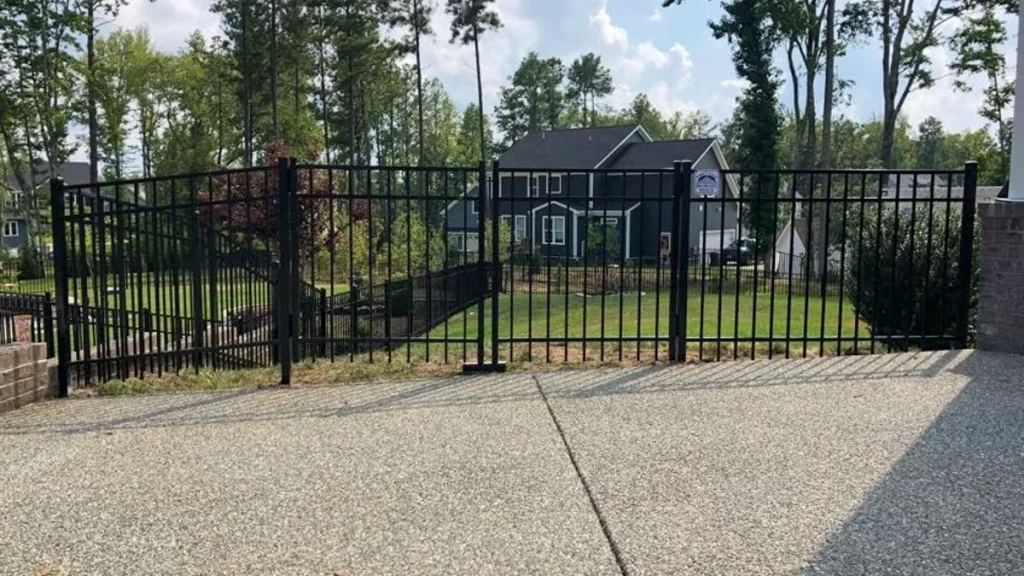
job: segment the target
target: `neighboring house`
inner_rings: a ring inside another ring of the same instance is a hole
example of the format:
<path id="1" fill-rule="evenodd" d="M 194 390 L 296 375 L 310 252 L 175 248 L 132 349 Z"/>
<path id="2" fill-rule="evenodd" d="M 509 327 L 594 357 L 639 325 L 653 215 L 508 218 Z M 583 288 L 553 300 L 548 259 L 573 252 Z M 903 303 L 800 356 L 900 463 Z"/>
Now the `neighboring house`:
<path id="1" fill-rule="evenodd" d="M 11 255 L 16 257 L 20 248 L 29 241 L 29 222 L 33 210 L 37 215 L 47 213 L 49 207 L 38 201 L 40 191 L 48 187 L 50 175 L 45 163 L 37 163 L 33 174 L 25 174 L 22 179 L 27 184 L 28 190 L 24 190 L 18 179 L 13 173 L 8 175 L 5 185 L 6 198 L 0 210 L 3 222 L 1 244 L 9 250 Z M 89 180 L 89 164 L 84 162 L 68 162 L 59 167 L 57 173 L 69 185 L 86 184 Z"/>
<path id="2" fill-rule="evenodd" d="M 951 185 L 946 179 L 939 175 L 921 174 L 904 174 L 898 175 L 890 174 L 881 197 L 888 200 L 896 200 L 898 195 L 900 209 L 904 211 L 910 211 L 915 203 L 916 198 L 917 211 L 923 210 L 927 212 L 929 203 L 933 205 L 935 209 L 943 209 L 947 206 L 945 200 L 950 199 L 953 206 L 958 207 L 963 198 L 964 190 L 963 185 Z M 976 190 L 976 198 L 978 203 L 994 201 L 998 197 L 1005 197 L 1005 186 L 978 186 Z M 933 202 L 926 201 L 930 199 L 938 200 Z"/>
<path id="3" fill-rule="evenodd" d="M 675 161 L 692 160 L 694 170 L 728 170 L 719 145 L 712 139 L 665 141 L 654 141 L 640 125 L 543 131 L 522 137 L 499 158 L 500 178 L 497 188 L 499 214 L 512 233 L 519 251 L 562 260 L 579 260 L 588 254 L 587 238 L 594 226 L 604 226 L 621 244 L 615 251 L 626 260 L 667 261 L 671 244 L 672 173 L 656 172 L 672 168 Z M 709 253 L 739 237 L 735 203 L 709 203 L 705 228 L 702 202 L 694 202 L 690 214 L 689 250 L 692 255 L 706 245 Z M 479 189 L 475 187 L 445 208 L 449 251 L 475 253 L 478 249 Z M 738 196 L 734 179 L 723 179 L 718 173 L 719 187 L 730 198 Z M 488 195 L 493 198 L 494 182 L 487 181 Z"/>
<path id="4" fill-rule="evenodd" d="M 808 222 L 806 218 L 799 217 L 794 219 L 789 219 L 784 227 L 777 235 L 775 245 L 775 260 L 773 268 L 776 274 L 785 275 L 799 275 L 804 269 L 804 260 L 808 243 Z"/>

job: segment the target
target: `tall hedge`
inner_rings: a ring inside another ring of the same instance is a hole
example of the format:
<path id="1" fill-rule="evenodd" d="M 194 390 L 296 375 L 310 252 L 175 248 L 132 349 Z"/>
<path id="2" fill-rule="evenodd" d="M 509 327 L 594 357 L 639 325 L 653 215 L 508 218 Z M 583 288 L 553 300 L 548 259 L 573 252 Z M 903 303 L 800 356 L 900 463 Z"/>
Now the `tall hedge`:
<path id="1" fill-rule="evenodd" d="M 874 336 L 898 349 L 914 347 L 935 348 L 949 345 L 949 339 L 912 339 L 908 341 L 901 336 L 952 336 L 956 334 L 960 308 L 961 210 L 951 207 L 947 217 L 945 205 L 931 207 L 921 202 L 913 212 L 907 207 L 898 210 L 893 206 L 869 206 L 864 209 L 863 225 L 859 214 L 849 214 L 846 243 L 848 247 L 845 262 L 845 293 L 851 300 L 859 317 L 868 324 Z M 970 293 L 969 338 L 973 343 L 978 275 L 978 225 L 974 230 L 972 285 Z"/>

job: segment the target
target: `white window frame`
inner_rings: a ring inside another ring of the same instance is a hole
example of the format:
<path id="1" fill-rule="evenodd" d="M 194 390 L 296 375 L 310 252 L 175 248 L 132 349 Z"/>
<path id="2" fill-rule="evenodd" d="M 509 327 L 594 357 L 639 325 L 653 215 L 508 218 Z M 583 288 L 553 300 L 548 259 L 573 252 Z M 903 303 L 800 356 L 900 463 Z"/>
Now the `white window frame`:
<path id="1" fill-rule="evenodd" d="M 478 214 L 477 201 L 475 200 L 469 200 L 470 214 L 476 215 Z"/>
<path id="2" fill-rule="evenodd" d="M 476 254 L 479 250 L 479 233 L 475 232 L 449 232 L 448 234 L 450 251 L 462 254 Z"/>
<path id="3" fill-rule="evenodd" d="M 20 231 L 19 222 L 15 220 L 6 220 L 3 225 L 3 237 L 8 238 L 12 238 L 20 236 Z"/>
<path id="4" fill-rule="evenodd" d="M 611 226 L 618 227 L 619 217 L 601 217 L 600 223 L 605 226 Z"/>
<path id="5" fill-rule="evenodd" d="M 542 216 L 542 244 L 547 245 L 553 245 L 560 246 L 565 245 L 566 230 L 565 229 L 565 216 Z M 557 232 L 559 231 L 557 224 L 561 222 L 561 239 L 559 240 Z M 550 238 L 548 236 L 550 230 Z"/>
<path id="6" fill-rule="evenodd" d="M 530 192 L 532 197 L 539 197 L 543 195 L 548 195 L 550 191 L 550 181 L 553 176 L 546 174 L 535 174 L 530 177 Z M 545 186 L 542 192 L 539 182 L 540 184 L 540 178 L 544 178 Z"/>
<path id="7" fill-rule="evenodd" d="M 548 189 L 549 195 L 562 195 L 562 175 L 550 175 L 548 178 Z M 557 190 L 552 184 L 553 182 L 557 182 Z"/>
<path id="8" fill-rule="evenodd" d="M 448 239 L 449 251 L 452 252 L 462 253 L 464 248 L 464 233 L 458 232 L 448 232 Z"/>
<path id="9" fill-rule="evenodd" d="M 17 208 L 21 205 L 23 197 L 23 192 L 17 190 L 13 190 L 8 197 L 7 201 L 5 203 L 8 207 Z"/>
<path id="10" fill-rule="evenodd" d="M 514 240 L 519 241 L 523 240 L 527 237 L 528 227 L 528 220 L 526 215 L 515 215 L 514 223 L 515 225 L 513 230 Z M 520 235 L 520 227 L 522 232 Z"/>

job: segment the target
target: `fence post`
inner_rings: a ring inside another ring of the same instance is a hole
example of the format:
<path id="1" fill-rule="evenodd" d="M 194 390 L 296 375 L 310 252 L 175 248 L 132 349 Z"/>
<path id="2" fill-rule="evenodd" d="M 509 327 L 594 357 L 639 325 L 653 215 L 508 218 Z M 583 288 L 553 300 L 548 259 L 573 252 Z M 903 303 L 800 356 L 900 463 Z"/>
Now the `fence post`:
<path id="1" fill-rule="evenodd" d="M 973 161 L 965 163 L 965 171 L 960 246 L 959 279 L 959 291 L 957 333 L 957 342 L 960 348 L 968 347 L 970 325 L 970 314 L 973 295 L 973 281 L 974 271 L 973 258 L 978 168 L 978 162 Z"/>
<path id="2" fill-rule="evenodd" d="M 319 348 L 319 357 L 323 358 L 327 356 L 327 289 L 320 289 L 319 308 L 319 335 L 321 339 L 321 344 Z"/>
<path id="3" fill-rule="evenodd" d="M 290 190 L 292 181 L 290 158 L 278 158 L 279 218 L 279 240 L 280 262 L 276 295 L 278 311 L 278 336 L 277 343 L 281 369 L 281 386 L 290 386 L 292 366 L 291 343 L 291 305 L 292 299 L 290 294 L 294 280 L 291 249 L 292 235 L 290 214 L 292 197 Z"/>
<path id="4" fill-rule="evenodd" d="M 54 268 L 56 299 L 57 330 L 55 343 L 58 362 L 58 397 L 64 398 L 68 396 L 70 384 L 70 368 L 71 356 L 70 327 L 68 314 L 69 288 L 67 264 L 67 242 L 65 224 L 66 215 L 65 210 L 64 183 L 61 178 L 51 178 L 50 183 L 52 239 L 54 244 Z M 50 318 L 50 309 L 46 316 Z"/>
<path id="5" fill-rule="evenodd" d="M 672 226 L 670 276 L 670 288 L 669 357 L 671 362 L 684 362 L 686 354 L 686 335 L 688 292 L 688 273 L 691 197 L 692 162 L 688 160 L 684 162 L 677 161 L 674 165 L 673 181 Z"/>
<path id="6" fill-rule="evenodd" d="M 197 370 L 202 367 L 203 362 L 202 355 L 204 344 L 204 315 L 202 269 L 203 254 L 200 248 L 201 237 L 199 221 L 200 215 L 198 210 L 193 210 L 192 214 L 191 229 L 191 242 L 192 272 L 191 276 L 192 290 L 192 320 L 193 324 L 192 357 L 193 366 Z"/>
<path id="7" fill-rule="evenodd" d="M 494 222 L 492 234 L 491 323 L 491 364 L 497 368 L 499 364 L 499 299 L 502 283 L 502 262 L 500 256 L 502 247 L 500 226 L 501 218 L 499 207 L 500 177 L 499 173 L 500 169 L 499 163 L 496 159 L 492 164 L 491 186 L 490 190 L 493 195 L 491 204 L 492 210 L 492 218 Z"/>
<path id="8" fill-rule="evenodd" d="M 54 358 L 55 354 L 55 340 L 53 316 L 54 310 L 54 301 L 51 292 L 46 292 L 44 296 L 43 319 L 43 329 L 47 352 L 47 358 Z"/>
<path id="9" fill-rule="evenodd" d="M 479 289 L 477 295 L 477 359 L 476 364 L 481 367 L 484 363 L 484 331 L 485 325 L 484 318 L 485 310 L 484 301 L 487 293 L 486 256 L 485 252 L 486 228 L 489 204 L 486 189 L 486 164 L 482 159 L 478 165 L 478 248 L 478 282 Z"/>
<path id="10" fill-rule="evenodd" d="M 280 363 L 280 347 L 277 343 L 280 341 L 281 327 L 280 300 L 281 281 L 282 283 L 280 261 L 275 260 L 270 263 L 270 300 L 269 304 L 270 308 L 270 357 L 272 365 Z"/>
<path id="11" fill-rule="evenodd" d="M 492 362 L 485 362 L 485 301 L 488 295 L 495 296 L 494 287 L 488 288 L 488 265 L 486 261 L 485 246 L 490 245 L 492 261 L 489 266 L 494 269 L 494 279 L 497 280 L 498 254 L 498 247 L 500 235 L 500 220 L 489 199 L 487 188 L 487 169 L 486 162 L 481 160 L 478 165 L 478 232 L 477 287 L 474 295 L 477 301 L 477 361 L 463 364 L 463 372 L 485 372 L 504 371 L 504 365 L 497 363 L 497 344 L 496 299 L 492 299 L 491 311 L 492 331 L 490 343 Z M 491 220 L 492 238 L 490 242 L 486 242 L 487 236 L 487 220 Z"/>
<path id="12" fill-rule="evenodd" d="M 288 218 L 286 227 L 291 235 L 289 245 L 290 250 L 289 263 L 291 268 L 289 292 L 290 302 L 289 323 L 289 339 L 292 349 L 290 360 L 293 364 L 300 357 L 299 342 L 300 334 L 299 330 L 301 314 L 300 299 L 303 295 L 301 290 L 300 271 L 301 259 L 299 255 L 301 241 L 299 212 L 301 208 L 297 195 L 299 187 L 299 177 L 296 157 L 289 157 L 289 184 L 287 192 L 288 198 Z"/>

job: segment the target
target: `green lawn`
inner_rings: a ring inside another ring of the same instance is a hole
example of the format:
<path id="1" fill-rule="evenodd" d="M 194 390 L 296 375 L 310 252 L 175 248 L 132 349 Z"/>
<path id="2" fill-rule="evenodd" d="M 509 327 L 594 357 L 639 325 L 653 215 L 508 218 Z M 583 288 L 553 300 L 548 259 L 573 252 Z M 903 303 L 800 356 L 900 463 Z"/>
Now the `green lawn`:
<path id="1" fill-rule="evenodd" d="M 570 294 L 567 300 L 565 295 L 532 294 L 532 311 L 529 294 L 502 295 L 499 300 L 499 338 L 596 338 L 642 338 L 667 337 L 669 333 L 669 294 L 664 292 L 659 294 L 624 294 L 621 299 L 618 295 L 585 298 Z M 702 324 L 700 295 L 690 295 L 688 302 L 687 338 L 697 337 L 730 339 L 771 338 L 776 341 L 803 338 L 853 338 L 858 329 L 860 338 L 871 338 L 868 326 L 863 322 L 857 323 L 853 306 L 844 300 L 841 315 L 839 298 L 793 296 L 791 305 L 785 295 L 775 297 L 774 307 L 769 294 L 757 293 L 755 314 L 755 294 L 742 292 L 738 298 L 732 294 L 705 296 Z M 469 317 L 465 323 L 461 314 L 450 319 L 446 328 L 449 338 L 476 338 L 477 327 L 474 307 L 466 312 Z M 485 324 L 485 339 L 490 337 L 490 300 L 485 305 L 488 320 Z M 440 325 L 430 335 L 439 338 L 445 336 L 445 325 Z"/>

